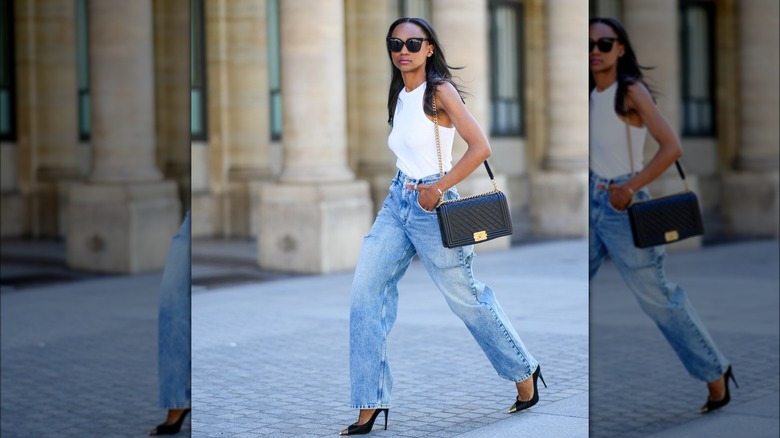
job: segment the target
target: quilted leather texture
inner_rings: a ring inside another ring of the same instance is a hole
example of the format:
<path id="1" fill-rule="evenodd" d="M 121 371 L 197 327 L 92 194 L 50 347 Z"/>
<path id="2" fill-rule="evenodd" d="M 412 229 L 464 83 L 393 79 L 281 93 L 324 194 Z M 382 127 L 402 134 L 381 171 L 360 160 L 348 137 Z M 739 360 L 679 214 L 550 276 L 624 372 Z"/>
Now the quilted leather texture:
<path id="1" fill-rule="evenodd" d="M 698 201 L 696 195 L 692 192 L 683 192 L 681 193 L 634 203 L 628 210 L 635 247 L 643 248 L 670 243 L 703 234 L 703 225 Z"/>
<path id="2" fill-rule="evenodd" d="M 450 248 L 483 242 L 512 234 L 512 224 L 505 195 L 500 191 L 471 198 L 462 199 L 440 205 L 437 210 L 440 229 L 444 246 Z M 475 242 L 474 232 L 485 231 L 487 235 L 486 239 Z"/>

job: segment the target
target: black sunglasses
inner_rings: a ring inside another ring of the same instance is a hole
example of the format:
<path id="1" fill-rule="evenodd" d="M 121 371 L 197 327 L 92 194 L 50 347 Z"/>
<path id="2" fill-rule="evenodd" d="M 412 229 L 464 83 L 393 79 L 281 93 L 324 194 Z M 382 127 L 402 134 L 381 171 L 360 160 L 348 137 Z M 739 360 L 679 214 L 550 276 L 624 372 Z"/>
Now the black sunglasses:
<path id="1" fill-rule="evenodd" d="M 422 46 L 423 41 L 429 41 L 429 38 L 408 38 L 405 42 L 397 38 L 387 38 L 387 45 L 389 50 L 396 53 L 401 51 L 405 44 L 410 53 L 415 53 L 419 52 Z"/>
<path id="2" fill-rule="evenodd" d="M 608 53 L 613 49 L 614 43 L 618 38 L 613 38 L 605 37 L 599 39 L 595 41 L 591 39 L 589 41 L 589 52 L 593 51 L 593 47 L 598 47 L 598 50 L 603 53 Z"/>

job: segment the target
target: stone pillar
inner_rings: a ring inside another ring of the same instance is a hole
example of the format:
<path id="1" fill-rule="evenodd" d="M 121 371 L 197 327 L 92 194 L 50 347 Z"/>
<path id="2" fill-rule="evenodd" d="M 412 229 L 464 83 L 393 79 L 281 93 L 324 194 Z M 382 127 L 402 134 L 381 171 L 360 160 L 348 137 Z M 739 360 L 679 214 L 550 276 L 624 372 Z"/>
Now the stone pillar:
<path id="1" fill-rule="evenodd" d="M 23 217 L 24 226 L 17 230 L 36 237 L 59 237 L 65 234 L 66 222 L 67 189 L 70 184 L 84 178 L 87 172 L 78 143 L 76 76 L 76 9 L 73 1 L 56 1 L 33 0 L 14 4 L 18 144 L 3 159 L 3 172 L 7 173 L 6 166 L 13 166 L 19 178 L 20 193 L 15 195 L 5 194 L 3 198 L 3 216 Z"/>
<path id="2" fill-rule="evenodd" d="M 210 229 L 211 234 L 219 234 L 223 237 L 248 237 L 256 233 L 257 218 L 252 207 L 256 193 L 253 187 L 274 179 L 271 163 L 271 147 L 268 30 L 268 5 L 266 1 L 246 0 L 212 0 L 205 3 L 207 72 L 208 144 L 198 143 L 193 145 L 193 169 L 207 169 L 209 184 L 208 191 L 196 190 L 194 196 L 193 233 L 202 234 Z"/>
<path id="3" fill-rule="evenodd" d="M 467 89 L 469 95 L 466 100 L 466 105 L 486 135 L 489 135 L 489 102 L 490 96 L 489 79 L 490 75 L 489 64 L 489 22 L 487 0 L 431 0 L 432 24 L 442 44 L 449 64 L 466 68 L 452 72 L 457 81 Z M 452 157 L 461 157 L 466 150 L 466 143 L 457 135 Z"/>
<path id="4" fill-rule="evenodd" d="M 388 0 L 381 0 L 369 2 L 358 0 L 346 0 L 346 28 L 347 102 L 349 157 L 350 168 L 356 169 L 358 178 L 367 180 L 371 187 L 372 201 L 375 206 L 380 206 L 387 195 L 389 181 L 394 174 L 396 158 L 387 145 L 387 139 L 390 129 L 387 123 L 387 97 L 391 74 L 390 66 L 385 43 L 385 31 L 396 17 L 390 13 L 390 6 Z"/>
<path id="5" fill-rule="evenodd" d="M 354 180 L 347 163 L 345 64 L 344 38 L 345 34 L 344 3 L 338 0 L 309 1 L 303 0 L 287 0 L 280 2 L 281 30 L 283 122 L 282 144 L 284 151 L 283 171 L 279 183 L 262 186 L 260 192 L 258 233 L 258 263 L 263 269 L 307 273 L 324 273 L 355 268 L 364 235 L 369 229 L 373 216 L 367 183 Z"/>
<path id="6" fill-rule="evenodd" d="M 547 149 L 543 156 L 540 169 L 532 176 L 531 217 L 533 231 L 537 234 L 549 236 L 586 236 L 588 228 L 588 204 L 587 181 L 588 157 L 588 108 L 587 75 L 583 74 L 588 68 L 588 55 L 580 41 L 588 26 L 588 3 L 574 0 L 555 0 L 545 3 L 546 22 L 547 82 Z"/>
<path id="7" fill-rule="evenodd" d="M 489 28 L 487 0 L 432 0 L 431 4 L 432 24 L 443 47 L 448 63 L 454 66 L 464 66 L 464 69 L 453 72 L 458 82 L 466 88 L 469 94 L 466 99 L 466 105 L 484 132 L 489 138 L 489 101 L 490 97 L 489 78 L 489 46 L 488 42 Z M 457 185 L 459 193 L 464 196 L 492 190 L 492 185 L 482 165 L 467 178 Z M 506 249 L 512 244 L 509 236 L 479 245 L 481 250 Z M 463 156 L 467 149 L 466 142 L 456 134 L 453 146 L 453 165 Z M 511 200 L 507 179 L 504 175 L 495 172 L 498 186 Z M 501 166 L 493 165 L 494 170 Z"/>
<path id="8" fill-rule="evenodd" d="M 640 64 L 654 68 L 646 72 L 653 87 L 658 93 L 658 107 L 675 130 L 679 133 L 680 121 L 680 84 L 681 78 L 679 56 L 679 8 L 677 0 L 658 0 L 650 2 L 639 0 L 624 0 L 623 5 L 625 27 Z M 646 148 L 645 158 L 653 155 L 656 148 Z M 653 142 L 648 134 L 648 144 Z"/>
<path id="9" fill-rule="evenodd" d="M 728 232 L 745 236 L 767 236 L 778 237 L 780 194 L 778 161 L 779 157 L 780 131 L 778 124 L 780 101 L 780 88 L 778 82 L 780 71 L 777 54 L 780 49 L 777 37 L 780 9 L 778 2 L 771 0 L 760 0 L 748 2 L 739 2 L 737 6 L 739 43 L 738 47 L 740 128 L 739 145 L 733 170 L 724 177 L 724 221 Z"/>
<path id="10" fill-rule="evenodd" d="M 181 217 L 175 182 L 164 182 L 155 164 L 155 129 L 153 88 L 152 1 L 90 0 L 89 7 L 91 103 L 93 157 L 89 184 L 74 185 L 70 190 L 69 225 L 67 236 L 67 262 L 70 268 L 115 273 L 132 273 L 161 269 L 164 265 L 170 239 L 175 233 Z"/>
<path id="11" fill-rule="evenodd" d="M 314 3 L 297 0 L 280 2 L 282 55 L 283 148 L 285 157 L 281 178 L 281 182 L 304 182 L 347 181 L 353 179 L 353 174 L 347 164 L 346 117 L 345 24 L 343 1 L 330 0 Z"/>
<path id="12" fill-rule="evenodd" d="M 157 164 L 167 179 L 175 180 L 179 187 L 179 195 L 184 211 L 190 209 L 190 157 L 191 153 L 190 140 L 190 48 L 190 1 L 177 1 L 154 0 L 154 83 L 156 126 Z"/>

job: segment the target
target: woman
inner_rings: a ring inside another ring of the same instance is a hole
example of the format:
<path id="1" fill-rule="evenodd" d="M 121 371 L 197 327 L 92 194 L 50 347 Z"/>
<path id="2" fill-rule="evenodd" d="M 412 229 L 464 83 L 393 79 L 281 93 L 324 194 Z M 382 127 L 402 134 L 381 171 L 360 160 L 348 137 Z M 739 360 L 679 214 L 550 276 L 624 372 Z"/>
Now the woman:
<path id="1" fill-rule="evenodd" d="M 417 18 L 402 18 L 391 24 L 387 36 L 388 54 L 393 67 L 388 102 L 389 124 L 393 126 L 387 143 L 397 157 L 398 170 L 390 185 L 390 192 L 363 244 L 352 286 L 350 323 L 350 351 L 351 407 L 360 410 L 358 421 L 342 431 L 341 435 L 368 434 L 378 414 L 385 413 L 385 429 L 391 403 L 392 375 L 386 356 L 386 338 L 395 320 L 398 300 L 397 284 L 406 271 L 414 255 L 418 255 L 454 313 L 462 319 L 501 377 L 515 382 L 518 395 L 509 413 L 528 409 L 539 401 L 536 384 L 541 374 L 539 364 L 526 349 L 496 300 L 491 289 L 474 278 L 472 272 L 473 246 L 448 249 L 443 246 L 434 209 L 442 193 L 446 200 L 458 197 L 454 186 L 477 168 L 491 154 L 488 141 L 473 117 L 466 108 L 458 88 L 454 83 L 436 34 L 425 20 Z M 455 130 L 468 143 L 467 152 L 455 165 L 451 165 L 451 151 Z M 445 175 L 440 177 L 433 121 L 434 98 L 440 129 L 441 152 Z"/>
<path id="2" fill-rule="evenodd" d="M 663 246 L 641 249 L 634 247 L 626 209 L 634 197 L 638 200 L 650 198 L 646 186 L 658 177 L 682 155 L 680 143 L 668 122 L 660 112 L 646 83 L 626 33 L 618 21 L 608 18 L 590 19 L 590 197 L 590 279 L 594 277 L 606 255 L 610 256 L 626 283 L 636 296 L 643 310 L 655 321 L 691 376 L 707 383 L 709 395 L 700 412 L 710 412 L 727 404 L 730 399 L 728 379 L 735 380 L 728 362 L 719 351 L 688 301 L 683 290 L 666 278 L 663 267 L 665 255 Z M 642 148 L 647 130 L 659 144 L 659 150 L 642 168 Z M 633 174 L 629 156 L 633 157 L 633 168 L 642 170 Z M 626 123 L 630 126 L 631 143 L 628 139 Z"/>

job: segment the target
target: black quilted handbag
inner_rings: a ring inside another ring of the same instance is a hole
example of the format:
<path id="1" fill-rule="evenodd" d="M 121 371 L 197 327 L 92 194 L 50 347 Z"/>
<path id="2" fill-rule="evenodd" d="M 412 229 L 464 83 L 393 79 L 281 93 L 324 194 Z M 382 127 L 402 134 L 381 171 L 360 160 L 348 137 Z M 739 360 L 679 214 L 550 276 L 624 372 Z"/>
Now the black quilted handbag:
<path id="1" fill-rule="evenodd" d="M 483 242 L 499 237 L 507 236 L 512 234 L 512 225 L 505 194 L 496 189 L 493 191 L 474 196 L 448 201 L 441 202 L 436 209 L 443 243 L 445 247 L 450 248 Z M 484 162 L 486 167 L 490 173 L 488 163 Z"/>
<path id="2" fill-rule="evenodd" d="M 445 201 L 442 193 L 436 209 L 443 245 L 448 248 L 453 248 L 487 241 L 512 234 L 512 224 L 507 203 L 506 196 L 498 189 L 492 172 L 486 159 L 484 165 L 493 184 L 493 190 L 486 193 L 453 200 Z M 434 120 L 439 166 L 441 177 L 443 173 L 435 97 L 433 101 Z"/>
<path id="3" fill-rule="evenodd" d="M 634 245 L 639 248 L 644 248 L 676 242 L 684 239 L 700 235 L 704 232 L 699 203 L 696 194 L 689 189 L 684 172 L 678 160 L 674 162 L 685 187 L 685 191 L 653 199 L 637 201 L 632 197 L 631 203 L 627 209 L 631 228 Z M 629 148 L 629 157 L 631 165 L 631 173 L 634 174 L 633 157 L 629 128 L 626 122 L 626 130 Z"/>
<path id="4" fill-rule="evenodd" d="M 696 194 L 688 189 L 686 183 L 686 191 L 666 196 L 632 203 L 628 208 L 628 212 L 634 245 L 639 248 L 643 248 L 675 242 L 703 234 L 703 224 L 698 200 Z M 680 165 L 676 162 L 677 168 L 684 180 L 684 174 Z"/>

